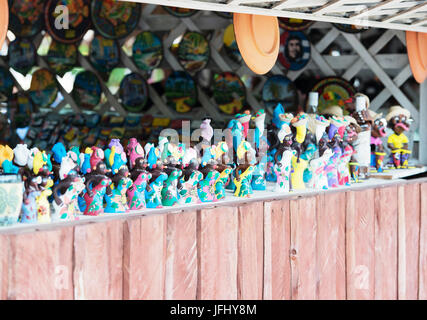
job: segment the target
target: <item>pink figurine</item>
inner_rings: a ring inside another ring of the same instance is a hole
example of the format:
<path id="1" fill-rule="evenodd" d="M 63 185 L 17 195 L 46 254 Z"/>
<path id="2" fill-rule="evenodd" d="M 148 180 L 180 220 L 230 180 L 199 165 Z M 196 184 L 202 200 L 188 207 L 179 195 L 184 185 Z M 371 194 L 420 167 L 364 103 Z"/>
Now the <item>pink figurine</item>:
<path id="1" fill-rule="evenodd" d="M 134 168 L 136 159 L 140 158 L 144 158 L 144 150 L 136 138 L 131 138 L 128 143 L 127 147 L 126 148 L 127 154 L 129 158 L 129 165 L 131 170 Z"/>

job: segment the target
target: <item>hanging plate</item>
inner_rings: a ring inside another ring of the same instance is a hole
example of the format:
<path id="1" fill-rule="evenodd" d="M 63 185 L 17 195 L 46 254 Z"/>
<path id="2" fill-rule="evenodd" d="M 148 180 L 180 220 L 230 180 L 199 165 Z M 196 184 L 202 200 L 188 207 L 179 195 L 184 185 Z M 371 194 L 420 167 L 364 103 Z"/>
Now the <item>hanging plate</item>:
<path id="1" fill-rule="evenodd" d="M 310 43 L 303 32 L 297 31 L 286 31 L 281 34 L 281 43 L 280 47 L 279 60 L 284 67 L 289 70 L 295 71 L 303 69 L 308 63 L 310 59 L 311 55 L 311 48 Z"/>
<path id="2" fill-rule="evenodd" d="M 9 64 L 10 67 L 24 75 L 27 74 L 36 63 L 36 51 L 35 47 L 32 42 L 28 39 L 24 38 L 20 39 L 16 38 L 13 42 L 10 43 L 8 52 Z"/>
<path id="3" fill-rule="evenodd" d="M 186 32 L 179 44 L 178 51 L 178 59 L 185 70 L 191 73 L 194 73 L 203 69 L 207 64 L 209 60 L 210 55 L 210 51 L 209 44 L 205 37 L 201 34 L 196 32 Z"/>
<path id="4" fill-rule="evenodd" d="M 77 48 L 75 44 L 66 44 L 58 42 L 52 39 L 48 52 L 46 56 L 46 60 L 52 70 L 57 74 L 62 77 L 65 73 L 69 71 L 76 65 L 77 61 Z"/>
<path id="5" fill-rule="evenodd" d="M 91 110 L 97 106 L 100 102 L 101 96 L 102 91 L 99 79 L 97 77 L 93 72 L 89 71 L 85 71 L 78 74 L 75 79 L 72 95 L 77 105 L 83 108 Z"/>
<path id="6" fill-rule="evenodd" d="M 297 90 L 294 84 L 291 80 L 284 76 L 280 75 L 276 75 L 269 78 L 264 85 L 262 93 L 262 97 L 266 108 L 272 111 L 274 110 L 278 103 L 282 104 L 286 112 L 293 112 L 297 111 L 298 103 L 298 95 Z"/>
<path id="7" fill-rule="evenodd" d="M 60 42 L 68 44 L 77 42 L 82 39 L 85 33 L 87 32 L 91 25 L 90 12 L 90 0 L 49 0 L 49 1 L 45 9 L 45 22 L 47 30 L 54 39 Z M 56 13 L 58 6 L 66 6 L 68 10 L 68 27 L 64 24 L 66 11 L 59 10 L 59 13 Z M 62 28 L 56 27 L 59 22 Z"/>
<path id="8" fill-rule="evenodd" d="M 10 5 L 9 18 L 9 27 L 12 32 L 18 37 L 31 37 L 35 35 L 40 32 L 43 27 L 44 23 L 44 10 L 45 0 L 13 0 L 9 1 Z M 4 11 L 1 7 L 0 14 L 8 10 Z"/>
<path id="9" fill-rule="evenodd" d="M 15 124 L 19 124 L 22 127 L 28 126 L 30 123 L 31 116 L 35 111 L 34 105 L 26 94 L 22 92 L 19 92 L 15 94 L 14 93 L 8 105 L 8 116 Z"/>
<path id="10" fill-rule="evenodd" d="M 314 24 L 314 21 L 300 19 L 279 17 L 279 27 L 285 30 L 292 31 L 300 31 L 304 30 L 308 28 L 313 24 Z"/>
<path id="11" fill-rule="evenodd" d="M 224 49 L 227 55 L 231 59 L 235 62 L 240 64 L 241 63 L 243 59 L 238 47 L 235 36 L 234 32 L 234 28 L 233 24 L 231 24 L 225 29 L 223 39 L 224 45 Z"/>
<path id="12" fill-rule="evenodd" d="M 167 104 L 174 110 L 180 113 L 185 113 L 191 111 L 195 106 L 197 102 L 197 88 L 195 82 L 191 76 L 187 73 L 183 71 L 175 71 L 167 78 L 165 86 L 165 95 L 167 100 Z"/>
<path id="13" fill-rule="evenodd" d="M 226 114 L 233 115 L 240 112 L 243 108 L 245 104 L 246 95 L 246 91 L 245 87 L 243 83 L 239 77 L 233 73 L 229 72 L 222 72 L 224 73 L 214 75 L 213 92 L 213 97 L 219 108 L 222 112 Z"/>
<path id="14" fill-rule="evenodd" d="M 13 79 L 10 73 L 6 68 L 2 67 L 0 67 L 0 96 L 3 95 L 7 98 L 11 97 L 13 89 L 14 84 Z"/>
<path id="15" fill-rule="evenodd" d="M 92 64 L 97 71 L 103 74 L 107 73 L 111 71 L 120 64 L 120 50 L 119 46 L 116 41 L 112 39 L 108 39 L 100 35 L 96 35 L 92 41 L 90 47 L 89 59 Z"/>
<path id="16" fill-rule="evenodd" d="M 31 99 L 34 104 L 40 107 L 47 107 L 51 105 L 55 100 L 57 96 L 58 90 L 54 74 L 52 74 L 49 70 L 45 69 L 39 69 L 32 74 L 32 78 L 29 93 Z"/>
<path id="17" fill-rule="evenodd" d="M 145 71 L 151 71 L 159 66 L 163 58 L 163 49 L 161 40 L 153 33 L 149 31 L 145 31 L 138 34 L 133 45 L 133 53 L 132 58 L 138 68 Z"/>
<path id="18" fill-rule="evenodd" d="M 182 18 L 189 17 L 197 13 L 197 10 L 190 9 L 186 8 L 180 8 L 176 7 L 162 6 L 164 10 L 173 16 Z"/>
<path id="19" fill-rule="evenodd" d="M 140 75 L 135 73 L 131 73 L 126 76 L 122 81 L 120 85 L 120 98 L 124 107 L 127 111 L 132 112 L 138 113 L 143 112 L 148 100 L 148 87 L 146 82 L 144 78 Z"/>
<path id="20" fill-rule="evenodd" d="M 344 101 L 351 97 L 355 95 L 356 91 L 352 85 L 344 79 L 336 77 L 328 77 L 319 81 L 313 88 L 311 92 L 319 92 L 319 98 L 318 113 L 321 114 L 324 109 L 330 106 L 337 106 L 344 107 Z M 348 114 L 343 107 L 344 115 Z"/>
<path id="21" fill-rule="evenodd" d="M 370 28 L 359 26 L 354 25 L 346 24 L 333 23 L 333 26 L 337 28 L 337 29 L 346 33 L 360 33 L 365 31 L 369 29 Z"/>
<path id="22" fill-rule="evenodd" d="M 96 29 L 105 37 L 111 39 L 117 39 L 124 38 L 134 31 L 138 24 L 141 12 L 141 4 L 133 2 L 125 2 L 114 0 L 105 0 L 103 1 L 92 1 L 91 7 L 92 9 L 92 19 Z"/>

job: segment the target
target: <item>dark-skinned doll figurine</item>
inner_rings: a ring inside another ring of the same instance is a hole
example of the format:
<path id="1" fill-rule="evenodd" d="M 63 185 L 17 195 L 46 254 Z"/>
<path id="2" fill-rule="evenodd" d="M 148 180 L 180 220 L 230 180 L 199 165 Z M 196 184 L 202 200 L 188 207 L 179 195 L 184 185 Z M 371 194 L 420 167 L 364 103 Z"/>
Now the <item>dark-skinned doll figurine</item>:
<path id="1" fill-rule="evenodd" d="M 373 120 L 371 128 L 371 167 L 375 168 L 378 173 L 383 172 L 383 162 L 386 155 L 383 144 L 382 140 L 386 135 L 386 131 L 387 123 L 386 119 L 382 117 L 382 113 L 379 114 L 373 111 L 369 110 L 370 115 Z"/>
<path id="2" fill-rule="evenodd" d="M 111 196 L 112 192 L 110 188 L 112 181 L 107 175 L 108 171 L 106 165 L 103 161 L 97 161 L 96 165 L 91 173 L 87 175 L 85 183 L 86 187 L 86 192 L 84 195 L 84 199 L 86 203 L 86 207 L 84 213 L 84 215 L 96 216 L 104 212 L 103 202 L 104 204 L 104 197 L 106 194 Z"/>
<path id="3" fill-rule="evenodd" d="M 133 168 L 131 171 L 130 177 L 133 182 L 132 186 L 127 190 L 127 194 L 128 204 L 130 210 L 141 210 L 146 208 L 145 191 L 147 187 L 148 182 L 152 176 L 146 169 L 146 165 L 145 161 L 143 157 L 137 157 L 133 159 L 130 156 L 130 165 L 131 163 Z"/>
<path id="4" fill-rule="evenodd" d="M 349 186 L 350 184 L 352 175 L 351 172 L 352 167 L 349 165 L 353 156 L 355 152 L 352 144 L 357 138 L 357 136 L 361 129 L 354 118 L 350 116 L 345 116 L 344 119 L 346 124 L 345 129 L 341 143 L 340 142 L 342 152 L 338 164 L 338 179 L 339 185 L 343 186 L 344 185 Z"/>
<path id="5" fill-rule="evenodd" d="M 386 116 L 387 123 L 389 128 L 393 130 L 393 134 L 390 135 L 387 140 L 387 146 L 391 151 L 391 155 L 395 169 L 408 168 L 408 160 L 410 156 L 411 152 L 408 148 L 409 141 L 407 136 L 403 133 L 409 131 L 411 119 L 410 120 L 411 115 L 409 110 L 405 109 L 400 106 L 392 106 Z"/>
<path id="6" fill-rule="evenodd" d="M 343 117 L 332 116 L 330 119 L 330 125 L 328 128 L 328 134 L 329 142 L 327 143 L 328 147 L 332 150 L 333 156 L 329 160 L 325 168 L 328 180 L 328 187 L 338 187 L 338 164 L 340 160 L 342 153 L 341 145 L 342 137 L 344 134 L 346 123 Z"/>
<path id="7" fill-rule="evenodd" d="M 50 204 L 48 198 L 52 193 L 51 187 L 52 187 L 54 183 L 50 176 L 52 173 L 52 164 L 50 159 L 51 155 L 47 155 L 45 151 L 40 151 L 34 155 L 33 162 L 33 173 L 41 177 L 41 183 L 39 184 L 40 194 L 36 199 L 38 215 L 38 222 L 45 223 L 51 222 L 51 215 Z"/>
<path id="8" fill-rule="evenodd" d="M 295 134 L 294 141 L 291 148 L 297 151 L 296 156 L 292 157 L 291 162 L 292 167 L 291 178 L 291 184 L 293 190 L 301 190 L 305 189 L 305 185 L 303 176 L 305 170 L 308 166 L 308 160 L 304 158 L 301 158 L 304 150 L 303 149 L 304 143 L 306 139 L 307 134 L 307 130 L 308 116 L 304 113 L 300 113 L 291 121 L 292 125 L 295 129 Z"/>
<path id="9" fill-rule="evenodd" d="M 129 177 L 129 171 L 127 165 L 122 165 L 114 175 L 112 175 L 111 180 L 112 182 L 109 187 L 112 193 L 105 193 L 104 197 L 106 204 L 104 211 L 106 213 L 124 213 L 129 210 L 126 194 L 128 189 L 132 186 L 132 181 Z"/>
<path id="10" fill-rule="evenodd" d="M 252 186 L 251 186 L 253 174 L 255 167 L 252 162 L 255 162 L 255 150 L 251 147 L 250 143 L 246 141 L 242 141 L 237 151 L 237 155 L 239 160 L 239 164 L 235 170 L 235 176 L 234 183 L 236 187 L 234 194 L 236 197 L 245 198 L 249 197 L 253 192 Z"/>

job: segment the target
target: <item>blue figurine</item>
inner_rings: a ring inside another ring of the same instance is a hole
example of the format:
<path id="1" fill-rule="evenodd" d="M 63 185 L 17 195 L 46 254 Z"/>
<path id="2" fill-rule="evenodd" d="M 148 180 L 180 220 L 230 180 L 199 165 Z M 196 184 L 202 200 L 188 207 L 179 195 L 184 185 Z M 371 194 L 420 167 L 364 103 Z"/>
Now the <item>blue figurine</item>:
<path id="1" fill-rule="evenodd" d="M 148 184 L 145 195 L 146 203 L 146 208 L 162 208 L 162 198 L 161 193 L 163 188 L 164 182 L 168 177 L 168 175 L 159 169 L 156 169 L 151 172 L 152 176 Z"/>
<path id="2" fill-rule="evenodd" d="M 54 161 L 58 164 L 60 164 L 62 163 L 62 159 L 67 155 L 67 152 L 63 143 L 61 142 L 57 142 L 52 148 L 52 152 Z"/>

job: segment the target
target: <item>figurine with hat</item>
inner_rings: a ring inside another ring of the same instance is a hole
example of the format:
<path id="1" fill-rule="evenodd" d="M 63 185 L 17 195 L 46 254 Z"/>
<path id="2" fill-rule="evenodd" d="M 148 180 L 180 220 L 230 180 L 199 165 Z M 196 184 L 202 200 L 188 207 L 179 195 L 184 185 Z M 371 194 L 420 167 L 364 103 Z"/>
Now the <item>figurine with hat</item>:
<path id="1" fill-rule="evenodd" d="M 370 115 L 373 120 L 371 130 L 371 167 L 375 168 L 378 173 L 383 172 L 383 162 L 386 155 L 383 145 L 383 141 L 382 140 L 386 135 L 387 120 L 383 116 L 382 118 L 382 113 L 377 113 L 371 110 L 369 110 Z"/>

